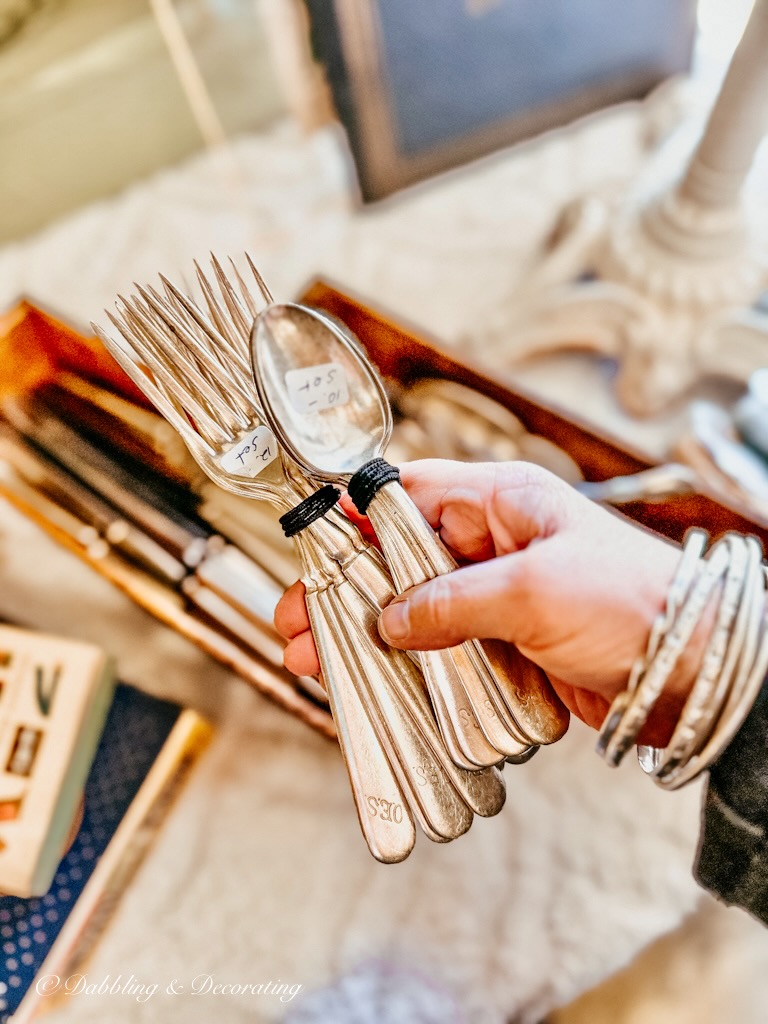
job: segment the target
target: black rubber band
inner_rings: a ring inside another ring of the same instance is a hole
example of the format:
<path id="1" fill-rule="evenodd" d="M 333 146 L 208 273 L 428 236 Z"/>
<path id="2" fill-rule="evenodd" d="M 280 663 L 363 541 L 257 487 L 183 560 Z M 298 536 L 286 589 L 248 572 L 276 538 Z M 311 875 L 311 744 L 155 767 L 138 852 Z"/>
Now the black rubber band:
<path id="1" fill-rule="evenodd" d="M 332 485 L 328 484 L 306 498 L 279 519 L 280 524 L 286 537 L 291 538 L 322 517 L 336 504 L 341 496 L 341 492 Z"/>
<path id="2" fill-rule="evenodd" d="M 347 488 L 349 495 L 361 516 L 365 514 L 371 501 L 380 488 L 387 483 L 395 481 L 401 483 L 399 469 L 389 464 L 384 458 L 375 458 L 363 466 L 351 477 Z"/>

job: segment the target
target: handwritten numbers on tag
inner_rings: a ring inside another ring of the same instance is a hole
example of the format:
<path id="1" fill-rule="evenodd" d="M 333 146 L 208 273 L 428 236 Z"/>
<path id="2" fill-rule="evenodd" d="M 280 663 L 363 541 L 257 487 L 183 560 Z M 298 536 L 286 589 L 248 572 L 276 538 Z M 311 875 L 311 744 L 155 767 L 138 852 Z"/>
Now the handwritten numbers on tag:
<path id="1" fill-rule="evenodd" d="M 260 426 L 242 438 L 221 457 L 221 467 L 231 475 L 254 478 L 266 468 L 278 455 L 278 448 L 276 439 L 272 432 L 265 426 Z"/>
<path id="2" fill-rule="evenodd" d="M 346 404 L 350 399 L 345 369 L 340 363 L 328 363 L 288 371 L 285 375 L 285 381 L 291 403 L 298 413 L 306 414 Z"/>

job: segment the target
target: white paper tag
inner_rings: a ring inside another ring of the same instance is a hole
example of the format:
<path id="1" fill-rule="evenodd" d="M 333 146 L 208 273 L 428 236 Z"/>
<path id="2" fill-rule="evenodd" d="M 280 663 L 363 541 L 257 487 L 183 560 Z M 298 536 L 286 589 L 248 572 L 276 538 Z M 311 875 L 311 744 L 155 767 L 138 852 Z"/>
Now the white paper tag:
<path id="1" fill-rule="evenodd" d="M 291 403 L 298 412 L 306 414 L 346 404 L 349 400 L 349 392 L 345 368 L 340 363 L 328 363 L 288 371 L 285 375 L 285 381 Z"/>
<path id="2" fill-rule="evenodd" d="M 220 462 L 223 469 L 231 475 L 253 478 L 263 471 L 278 455 L 278 445 L 275 437 L 271 430 L 265 426 L 260 426 L 243 437 L 222 456 Z"/>

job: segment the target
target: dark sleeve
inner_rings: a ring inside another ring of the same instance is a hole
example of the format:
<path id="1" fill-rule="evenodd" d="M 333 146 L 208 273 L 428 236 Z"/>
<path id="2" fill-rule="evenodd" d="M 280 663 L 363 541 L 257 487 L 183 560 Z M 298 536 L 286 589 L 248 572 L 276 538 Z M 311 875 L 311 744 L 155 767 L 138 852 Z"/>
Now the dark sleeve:
<path id="1" fill-rule="evenodd" d="M 740 906 L 768 926 L 768 680 L 746 721 L 720 759 L 712 766 L 703 808 L 703 826 L 695 870 L 696 880 L 726 904 Z"/>

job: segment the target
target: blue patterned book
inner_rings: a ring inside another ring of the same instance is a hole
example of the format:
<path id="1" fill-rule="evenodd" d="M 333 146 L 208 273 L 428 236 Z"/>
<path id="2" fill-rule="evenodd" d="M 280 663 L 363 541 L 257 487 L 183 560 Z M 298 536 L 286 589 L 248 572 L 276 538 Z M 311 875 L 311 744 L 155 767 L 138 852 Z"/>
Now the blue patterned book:
<path id="1" fill-rule="evenodd" d="M 161 778 L 150 776 L 158 758 L 186 719 L 186 729 L 171 764 L 175 783 L 179 783 L 209 730 L 193 712 L 185 712 L 177 705 L 150 696 L 127 685 L 118 684 L 86 785 L 83 818 L 74 842 L 59 865 L 49 892 L 38 898 L 0 897 L 0 1024 L 5 1024 L 19 1011 L 13 1022 L 29 1019 L 40 996 L 35 990 L 36 977 L 53 973 L 63 975 L 84 960 L 120 893 L 110 889 L 109 875 L 96 889 L 89 884 L 98 865 L 112 861 L 122 877 L 126 877 L 126 856 L 135 861 L 141 852 L 123 836 L 122 844 L 113 839 L 130 806 L 144 802 L 142 826 L 157 807 L 161 793 L 163 807 L 167 809 L 170 781 L 166 764 Z"/>

